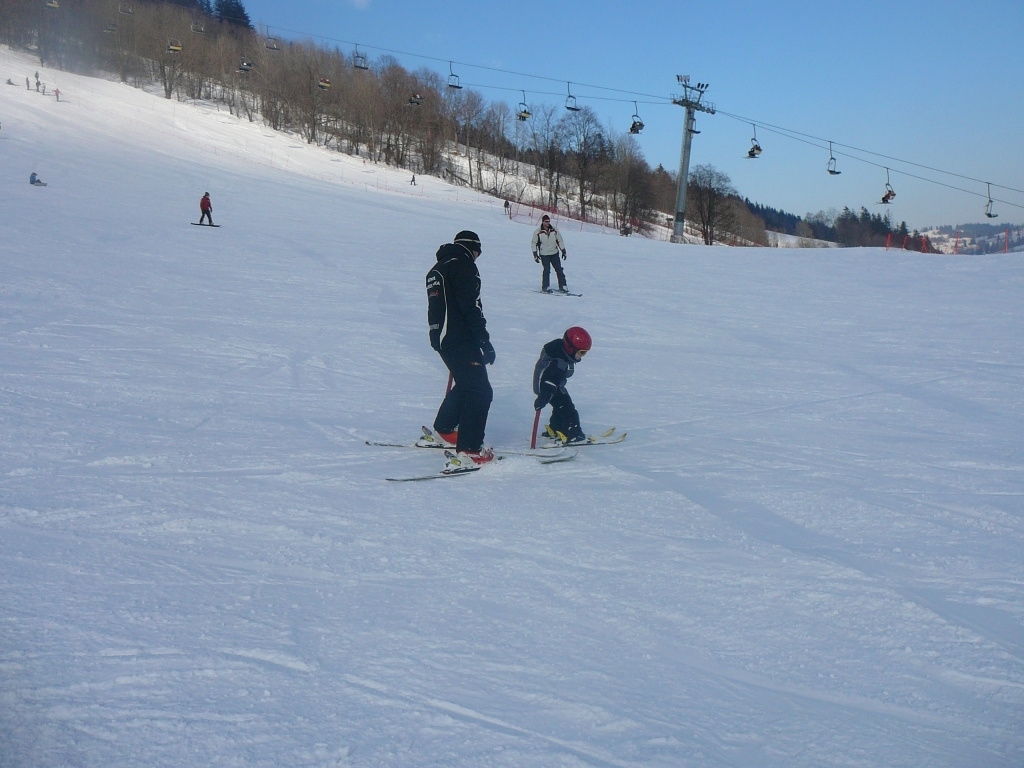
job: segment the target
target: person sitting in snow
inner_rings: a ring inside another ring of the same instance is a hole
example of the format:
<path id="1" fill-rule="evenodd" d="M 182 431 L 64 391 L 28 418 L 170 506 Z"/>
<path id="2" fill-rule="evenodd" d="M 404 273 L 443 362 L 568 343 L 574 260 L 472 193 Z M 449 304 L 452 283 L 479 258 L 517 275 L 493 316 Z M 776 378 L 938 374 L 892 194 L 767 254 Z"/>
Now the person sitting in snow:
<path id="1" fill-rule="evenodd" d="M 35 172 L 32 172 L 30 176 L 30 184 L 37 186 L 46 186 L 46 183 L 41 180 Z"/>
<path id="2" fill-rule="evenodd" d="M 566 443 L 585 442 L 587 438 L 580 424 L 580 417 L 565 386 L 567 379 L 573 375 L 575 366 L 592 347 L 591 335 L 582 327 L 574 326 L 566 330 L 562 337 L 551 341 L 544 345 L 534 370 L 533 379 L 533 392 L 537 396 L 534 405 L 536 411 L 540 411 L 549 403 L 552 407 L 551 417 L 544 431 L 549 437 L 565 441 Z"/>

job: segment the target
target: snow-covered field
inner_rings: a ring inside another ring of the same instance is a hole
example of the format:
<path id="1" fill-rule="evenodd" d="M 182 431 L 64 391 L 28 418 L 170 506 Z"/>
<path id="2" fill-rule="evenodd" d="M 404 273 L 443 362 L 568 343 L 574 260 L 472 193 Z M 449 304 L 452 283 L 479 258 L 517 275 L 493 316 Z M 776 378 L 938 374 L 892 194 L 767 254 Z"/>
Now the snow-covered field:
<path id="1" fill-rule="evenodd" d="M 584 298 L 542 297 L 528 246 L 531 223 L 503 219 L 501 202 L 335 154 L 211 109 L 170 102 L 118 84 L 40 69 L 62 102 L 23 88 L 37 61 L 0 48 L 0 99 L 0 758 L 2 768 L 244 766 L 620 767 L 633 766 L 1019 768 L 1024 761 L 1024 268 L 1019 255 L 960 258 L 874 250 L 733 249 L 686 246 L 567 229 L 569 282 Z M 471 476 L 408 485 L 383 480 L 441 466 L 435 452 L 366 447 L 364 439 L 412 439 L 434 416 L 447 376 L 427 342 L 423 280 L 437 246 L 465 227 L 482 234 L 483 304 L 498 354 L 487 442 L 499 448 L 526 447 L 532 422 L 531 370 L 540 346 L 574 323 L 587 327 L 596 344 L 569 385 L 589 430 L 629 429 L 625 444 L 584 449 L 576 462 L 546 466 L 514 456 Z M 212 194 L 217 231 L 192 226 L 204 190 Z M 50 186 L 28 186 L 35 170 Z"/>

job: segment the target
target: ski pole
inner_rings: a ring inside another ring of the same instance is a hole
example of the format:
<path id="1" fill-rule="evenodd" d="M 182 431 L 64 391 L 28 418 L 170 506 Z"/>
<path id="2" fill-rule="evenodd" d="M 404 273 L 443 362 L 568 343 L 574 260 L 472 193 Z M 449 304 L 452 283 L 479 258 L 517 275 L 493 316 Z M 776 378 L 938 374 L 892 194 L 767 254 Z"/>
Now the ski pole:
<path id="1" fill-rule="evenodd" d="M 540 409 L 537 409 L 535 413 L 535 417 L 533 425 L 533 429 L 531 439 L 531 449 L 536 449 L 536 439 L 538 428 L 541 411 Z"/>

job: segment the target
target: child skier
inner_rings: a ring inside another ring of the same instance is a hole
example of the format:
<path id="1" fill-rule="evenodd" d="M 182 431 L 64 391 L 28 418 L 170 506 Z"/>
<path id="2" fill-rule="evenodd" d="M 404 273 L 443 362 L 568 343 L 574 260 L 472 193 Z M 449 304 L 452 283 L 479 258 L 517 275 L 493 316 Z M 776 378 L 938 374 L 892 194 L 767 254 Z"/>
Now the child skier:
<path id="1" fill-rule="evenodd" d="M 560 432 L 568 443 L 585 442 L 587 438 L 581 427 L 579 415 L 565 387 L 567 379 L 573 375 L 575 366 L 592 347 L 592 339 L 588 332 L 580 326 L 573 326 L 566 330 L 562 337 L 551 341 L 544 345 L 535 367 L 533 378 L 533 392 L 537 395 L 534 405 L 537 412 L 549 404 L 553 407 L 549 423 L 545 430 L 550 437 L 557 437 Z"/>

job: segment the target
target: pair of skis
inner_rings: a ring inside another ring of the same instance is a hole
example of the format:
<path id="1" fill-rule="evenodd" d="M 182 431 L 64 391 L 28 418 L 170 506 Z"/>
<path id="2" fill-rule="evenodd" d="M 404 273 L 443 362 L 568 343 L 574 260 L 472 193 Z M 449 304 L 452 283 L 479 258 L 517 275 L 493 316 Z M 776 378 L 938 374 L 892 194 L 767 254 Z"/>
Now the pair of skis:
<path id="1" fill-rule="evenodd" d="M 613 427 L 598 436 L 587 436 L 584 440 L 571 441 L 562 432 L 555 432 L 553 436 L 549 434 L 549 442 L 539 447 L 540 450 L 547 450 L 559 448 L 617 444 L 623 441 L 627 437 L 627 432 L 617 433 L 617 428 Z"/>
<path id="2" fill-rule="evenodd" d="M 537 449 L 529 450 L 499 450 L 493 460 L 497 461 L 512 456 L 534 457 L 541 464 L 561 463 L 575 459 L 578 455 L 577 446 L 619 443 L 625 439 L 626 433 L 612 437 L 616 430 L 612 428 L 597 438 L 591 437 L 586 442 L 570 443 L 556 440 Z M 365 440 L 366 445 L 382 447 L 443 449 L 449 462 L 456 457 L 453 447 L 441 440 L 428 428 L 423 426 L 423 436 L 414 442 L 406 443 Z M 428 474 L 400 477 L 387 477 L 387 481 L 400 482 L 408 482 L 423 481 L 474 473 L 487 465 L 474 465 L 447 469 Z"/>
<path id="3" fill-rule="evenodd" d="M 387 477 L 386 480 L 394 482 L 414 482 L 461 476 L 479 471 L 488 465 L 469 464 L 467 465 L 443 469 L 437 472 L 422 475 L 398 477 Z M 523 452 L 505 452 L 501 454 L 496 454 L 492 461 L 498 461 L 510 456 L 528 455 L 536 458 L 540 464 L 553 464 L 572 460 L 578 455 L 577 451 L 566 451 L 560 453 L 547 455 L 527 454 Z M 449 449 L 444 452 L 450 463 L 457 458 L 456 454 Z"/>

